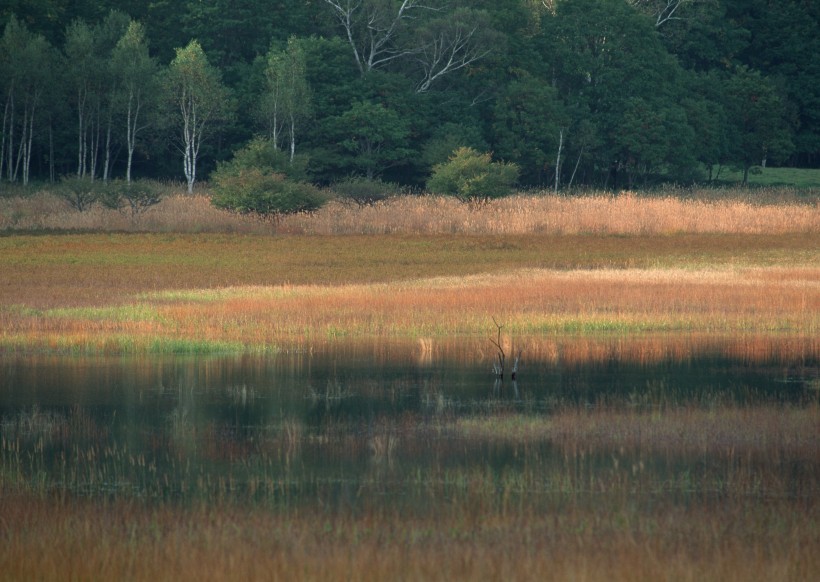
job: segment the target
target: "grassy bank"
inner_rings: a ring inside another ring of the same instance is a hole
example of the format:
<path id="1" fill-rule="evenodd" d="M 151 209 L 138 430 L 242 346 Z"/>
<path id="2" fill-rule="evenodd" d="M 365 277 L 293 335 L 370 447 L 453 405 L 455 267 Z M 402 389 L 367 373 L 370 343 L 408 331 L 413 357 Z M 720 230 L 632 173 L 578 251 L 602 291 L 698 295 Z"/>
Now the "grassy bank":
<path id="1" fill-rule="evenodd" d="M 0 238 L 0 266 L 6 276 L 0 284 L 0 342 L 4 349 L 121 353 L 140 352 L 196 352 L 250 349 L 263 350 L 336 339 L 486 337 L 493 317 L 502 322 L 506 333 L 521 337 L 550 338 L 562 335 L 594 336 L 601 333 L 632 337 L 656 333 L 711 334 L 784 334 L 796 337 L 817 336 L 820 313 L 820 251 L 814 234 L 765 235 L 569 236 L 459 237 L 302 236 L 278 237 L 210 235 L 97 234 L 93 235 L 17 235 Z"/>

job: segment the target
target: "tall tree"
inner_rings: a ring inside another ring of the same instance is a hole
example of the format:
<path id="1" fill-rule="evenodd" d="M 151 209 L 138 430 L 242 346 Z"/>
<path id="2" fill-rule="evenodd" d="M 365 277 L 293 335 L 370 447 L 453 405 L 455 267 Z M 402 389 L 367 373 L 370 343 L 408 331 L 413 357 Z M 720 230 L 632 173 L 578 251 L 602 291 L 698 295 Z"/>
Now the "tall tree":
<path id="1" fill-rule="evenodd" d="M 514 162 L 523 168 L 523 180 L 530 185 L 543 185 L 548 178 L 551 169 L 555 178 L 560 172 L 560 163 L 564 142 L 568 132 L 569 120 L 555 89 L 545 82 L 529 76 L 510 82 L 498 97 L 494 114 L 495 153 L 502 159 Z"/>
<path id="2" fill-rule="evenodd" d="M 5 167 L 7 180 L 14 181 L 21 179 L 25 185 L 29 181 L 36 123 L 43 98 L 51 80 L 54 59 L 53 50 L 42 35 L 32 33 L 13 17 L 6 26 L 0 44 L 0 74 L 3 78 L 2 85 L 5 95 L 4 111 L 0 136 L 0 181 Z"/>
<path id="3" fill-rule="evenodd" d="M 97 98 L 96 89 L 96 76 L 102 66 L 97 60 L 94 48 L 94 39 L 92 29 L 85 21 L 75 20 L 68 26 L 64 48 L 66 68 L 73 91 L 73 103 L 77 117 L 77 177 L 84 177 L 88 171 L 89 165 L 89 125 L 93 105 L 92 101 Z"/>
<path id="4" fill-rule="evenodd" d="M 766 165 L 767 160 L 782 161 L 793 151 L 792 133 L 784 101 L 773 82 L 756 71 L 741 66 L 725 83 L 725 106 L 729 131 L 729 159 L 743 169 L 743 184 L 747 183 L 750 167 L 757 165 Z"/>
<path id="5" fill-rule="evenodd" d="M 344 173 L 360 174 L 372 179 L 381 176 L 384 171 L 406 160 L 410 152 L 408 145 L 409 128 L 407 122 L 397 112 L 378 103 L 359 101 L 340 116 L 329 121 L 327 125 L 330 139 L 339 144 L 336 149 L 339 162 L 339 169 Z"/>
<path id="6" fill-rule="evenodd" d="M 222 84 L 219 73 L 209 62 L 199 43 L 194 39 L 184 48 L 177 49 L 176 56 L 169 67 L 166 83 L 169 97 L 176 110 L 176 126 L 180 132 L 178 144 L 183 157 L 184 174 L 186 178 L 188 192 L 192 192 L 197 176 L 197 164 L 203 142 L 216 124 L 229 118 L 231 111 L 228 89 Z"/>
<path id="7" fill-rule="evenodd" d="M 155 62 L 149 55 L 144 28 L 140 23 L 132 21 L 114 49 L 112 56 L 113 69 L 118 76 L 120 107 L 125 120 L 127 160 L 126 167 L 126 181 L 130 184 L 132 177 L 132 168 L 134 153 L 137 146 L 139 134 L 149 126 L 151 114 L 156 106 L 156 91 L 157 67 Z"/>
<path id="8" fill-rule="evenodd" d="M 292 36 L 288 41 L 286 50 L 282 51 L 271 50 L 268 55 L 266 73 L 267 89 L 262 98 L 269 128 L 269 136 L 275 148 L 279 148 L 279 135 L 282 127 L 287 125 L 289 137 L 289 153 L 291 162 L 295 156 L 297 124 L 311 114 L 311 93 L 307 78 L 305 53 L 300 41 Z"/>

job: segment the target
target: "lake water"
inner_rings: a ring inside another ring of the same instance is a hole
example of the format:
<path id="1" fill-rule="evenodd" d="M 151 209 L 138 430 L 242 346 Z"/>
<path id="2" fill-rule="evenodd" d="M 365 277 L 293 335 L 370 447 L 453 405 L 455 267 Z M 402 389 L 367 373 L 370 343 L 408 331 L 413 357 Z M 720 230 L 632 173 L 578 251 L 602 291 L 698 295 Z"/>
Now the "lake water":
<path id="1" fill-rule="evenodd" d="M 498 382 L 490 372 L 491 357 L 464 353 L 456 345 L 438 352 L 403 344 L 356 345 L 348 343 L 328 344 L 317 349 L 265 355 L 146 357 L 6 356 L 0 358 L 0 417 L 2 421 L 2 468 L 5 481 L 84 495 L 118 495 L 167 499 L 249 499 L 273 504 L 326 503 L 330 505 L 372 503 L 374 498 L 411 503 L 434 495 L 446 498 L 494 483 L 494 487 L 536 487 L 555 492 L 561 479 L 572 477 L 575 489 L 580 488 L 579 463 L 553 442 L 521 443 L 466 438 L 452 427 L 463 419 L 548 419 L 558 411 L 607 409 L 648 411 L 687 406 L 715 410 L 725 407 L 772 405 L 808 406 L 817 401 L 817 359 L 800 355 L 787 358 L 767 357 L 755 362 L 718 351 L 639 362 L 605 358 L 590 362 L 524 358 L 517 381 Z M 655 471 L 648 483 L 675 482 L 705 460 L 684 455 L 652 455 L 621 450 L 623 465 Z M 605 448 L 582 455 L 584 476 L 612 468 L 613 452 Z M 812 481 L 817 480 L 817 465 L 806 468 L 804 460 L 786 458 L 782 461 Z"/>

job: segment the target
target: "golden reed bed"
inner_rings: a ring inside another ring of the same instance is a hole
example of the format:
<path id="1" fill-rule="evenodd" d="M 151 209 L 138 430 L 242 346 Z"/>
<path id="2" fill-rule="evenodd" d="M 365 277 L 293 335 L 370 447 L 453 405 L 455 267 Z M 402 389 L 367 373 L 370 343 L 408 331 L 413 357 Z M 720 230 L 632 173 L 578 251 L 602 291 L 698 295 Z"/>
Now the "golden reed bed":
<path id="1" fill-rule="evenodd" d="M 317 212 L 284 217 L 278 222 L 240 216 L 213 208 L 208 194 L 190 195 L 174 194 L 135 218 L 129 215 L 97 206 L 85 212 L 72 211 L 64 202 L 48 194 L 41 194 L 28 198 L 0 198 L 0 230 L 31 230 L 54 229 L 108 231 L 280 233 L 303 234 L 573 234 L 584 233 L 619 234 L 720 233 L 771 234 L 820 232 L 820 207 L 817 202 L 798 202 L 793 195 L 778 201 L 777 194 L 733 192 L 722 197 L 709 190 L 685 193 L 672 190 L 668 195 L 642 196 L 629 192 L 612 195 L 597 193 L 574 196 L 558 196 L 550 194 L 522 194 L 472 207 L 452 198 L 433 196 L 398 196 L 367 207 L 334 200 Z"/>

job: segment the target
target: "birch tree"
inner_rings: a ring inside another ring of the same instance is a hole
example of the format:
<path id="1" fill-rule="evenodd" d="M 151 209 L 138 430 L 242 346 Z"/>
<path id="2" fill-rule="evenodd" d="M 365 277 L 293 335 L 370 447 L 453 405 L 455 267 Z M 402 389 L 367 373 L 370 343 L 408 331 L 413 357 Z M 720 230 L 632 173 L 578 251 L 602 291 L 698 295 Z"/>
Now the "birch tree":
<path id="1" fill-rule="evenodd" d="M 465 68 L 486 56 L 501 42 L 500 35 L 494 34 L 484 13 L 462 7 L 443 17 L 433 21 L 422 29 L 419 36 L 420 46 L 415 52 L 415 58 L 421 67 L 422 75 L 417 85 L 417 92 L 426 92 L 432 84 L 444 76 Z"/>
<path id="2" fill-rule="evenodd" d="M 344 30 L 360 72 L 363 75 L 392 61 L 413 54 L 416 48 L 404 46 L 397 40 L 408 24 L 421 10 L 430 8 L 420 0 L 323 0 L 330 8 L 333 15 Z"/>
<path id="3" fill-rule="evenodd" d="M 26 185 L 29 181 L 36 123 L 41 105 L 50 80 L 53 56 L 51 47 L 42 36 L 33 34 L 13 17 L 6 26 L 0 45 L 0 71 L 5 81 L 5 98 L 0 147 L 0 180 L 2 180 L 4 166 L 7 181 L 13 182 L 19 179 Z"/>
<path id="4" fill-rule="evenodd" d="M 217 123 L 226 119 L 230 112 L 230 102 L 227 89 L 222 84 L 218 70 L 210 65 L 205 54 L 198 41 L 193 40 L 184 48 L 178 48 L 174 59 L 169 66 L 167 81 L 168 93 L 175 110 L 175 123 L 179 132 L 178 145 L 183 156 L 183 165 L 189 194 L 192 190 L 197 177 L 197 164 L 203 142 Z"/>
<path id="5" fill-rule="evenodd" d="M 627 0 L 628 4 L 653 18 L 655 27 L 658 28 L 672 21 L 683 20 L 687 18 L 686 14 L 686 10 L 689 6 L 697 4 L 703 4 L 709 2 L 713 2 L 716 0 Z"/>
<path id="6" fill-rule="evenodd" d="M 149 56 L 144 28 L 139 22 L 131 22 L 123 37 L 119 40 L 112 54 L 112 62 L 114 70 L 119 78 L 120 95 L 122 111 L 125 120 L 127 160 L 126 167 L 126 182 L 131 183 L 133 158 L 139 135 L 150 123 L 146 109 L 155 104 L 153 100 L 157 70 L 155 61 Z"/>
<path id="7" fill-rule="evenodd" d="M 297 124 L 310 115 L 311 107 L 311 94 L 306 75 L 306 64 L 304 51 L 298 39 L 291 37 L 285 51 L 269 51 L 266 72 L 267 90 L 263 98 L 266 108 L 274 148 L 279 149 L 279 134 L 283 127 L 287 126 L 289 138 L 289 157 L 292 164 L 295 155 Z"/>
<path id="8" fill-rule="evenodd" d="M 363 77 L 373 70 L 382 68 L 393 62 L 411 60 L 420 65 L 421 75 L 416 87 L 417 92 L 426 92 L 434 82 L 444 76 L 464 68 L 484 57 L 491 51 L 500 35 L 492 35 L 488 19 L 483 12 L 461 7 L 449 12 L 431 0 L 324 0 L 344 31 L 360 73 Z"/>
<path id="9" fill-rule="evenodd" d="M 102 66 L 96 58 L 92 29 L 82 20 L 76 20 L 69 25 L 66 34 L 66 40 L 64 48 L 66 67 L 73 93 L 73 103 L 77 117 L 77 177 L 84 177 L 89 172 L 90 166 L 89 127 L 95 105 L 94 101 L 98 98 L 96 80 L 97 73 Z"/>
<path id="10" fill-rule="evenodd" d="M 118 113 L 121 88 L 120 83 L 121 77 L 113 59 L 114 50 L 132 22 L 129 16 L 113 9 L 101 24 L 94 29 L 95 51 L 102 67 L 98 74 L 99 97 L 97 101 L 96 118 L 96 133 L 94 137 L 95 149 L 95 159 L 100 146 L 103 150 L 102 180 L 106 181 L 110 178 L 113 161 L 112 156 L 116 138 L 114 134 L 115 118 Z M 101 134 L 104 130 L 106 140 L 101 145 Z"/>

